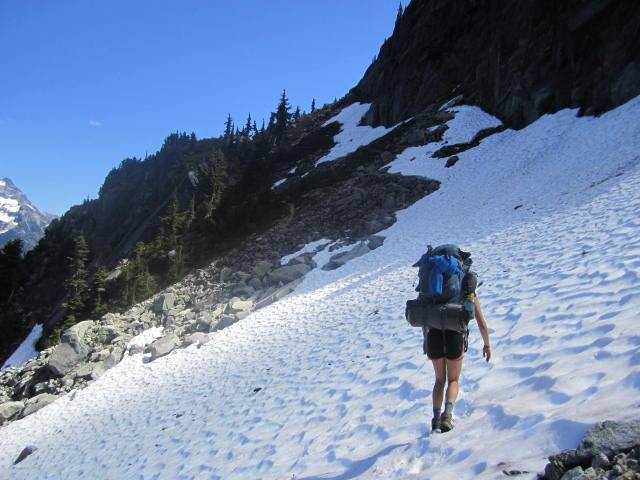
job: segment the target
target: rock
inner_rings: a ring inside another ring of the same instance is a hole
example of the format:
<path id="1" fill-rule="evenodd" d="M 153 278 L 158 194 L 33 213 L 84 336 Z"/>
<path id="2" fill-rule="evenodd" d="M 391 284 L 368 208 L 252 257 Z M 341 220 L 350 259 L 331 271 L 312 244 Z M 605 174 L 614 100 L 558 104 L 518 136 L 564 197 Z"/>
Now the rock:
<path id="1" fill-rule="evenodd" d="M 234 315 L 223 315 L 223 316 L 220 321 L 216 324 L 212 331 L 218 331 L 229 326 L 230 326 L 238 321 L 238 318 Z"/>
<path id="2" fill-rule="evenodd" d="M 145 352 L 151 354 L 151 360 L 154 360 L 158 358 L 166 355 L 175 349 L 179 343 L 179 339 L 176 334 L 171 333 L 156 340 L 150 344 L 145 348 Z"/>
<path id="3" fill-rule="evenodd" d="M 370 252 L 370 248 L 364 242 L 360 242 L 360 243 L 350 250 L 346 252 L 342 252 L 331 257 L 330 258 L 329 262 L 322 267 L 322 270 L 334 270 L 342 266 L 351 260 L 358 257 Z"/>
<path id="4" fill-rule="evenodd" d="M 182 346 L 184 347 L 195 344 L 199 346 L 203 345 L 207 343 L 211 340 L 210 336 L 204 333 L 200 332 L 196 332 L 185 337 L 182 342 Z"/>
<path id="5" fill-rule="evenodd" d="M 445 168 L 449 168 L 453 166 L 458 162 L 459 158 L 457 155 L 452 155 L 454 156 L 449 157 L 445 165 Z"/>
<path id="6" fill-rule="evenodd" d="M 86 363 L 81 365 L 77 368 L 76 373 L 77 378 L 88 380 L 95 380 L 101 376 L 107 369 L 103 363 L 104 362 L 98 362 L 94 363 Z"/>
<path id="7" fill-rule="evenodd" d="M 175 294 L 171 293 L 164 293 L 155 299 L 154 303 L 152 308 L 155 313 L 159 314 L 167 311 L 173 308 L 176 298 Z"/>
<path id="8" fill-rule="evenodd" d="M 242 297 L 249 297 L 255 293 L 255 291 L 251 286 L 243 284 L 241 284 L 234 287 L 231 293 L 232 295 Z"/>
<path id="9" fill-rule="evenodd" d="M 87 357 L 89 353 L 88 347 L 79 344 L 74 347 L 67 343 L 61 343 L 55 347 L 48 361 L 48 367 L 53 374 L 57 376 L 63 376 L 70 372 L 76 365 Z"/>
<path id="10" fill-rule="evenodd" d="M 580 466 L 576 466 L 562 475 L 561 480 L 577 480 L 582 478 L 584 473 L 583 468 Z"/>
<path id="11" fill-rule="evenodd" d="M 268 275 L 267 280 L 268 285 L 277 285 L 281 282 L 286 284 L 303 276 L 311 270 L 311 267 L 303 263 L 299 263 L 297 264 L 289 265 L 278 268 L 274 270 Z"/>
<path id="12" fill-rule="evenodd" d="M 122 359 L 124 357 L 125 349 L 124 345 L 115 345 L 111 350 L 108 356 L 103 361 L 106 368 L 111 368 L 119 363 Z"/>
<path id="13" fill-rule="evenodd" d="M 33 394 L 34 395 L 38 395 L 42 393 L 47 393 L 48 389 L 48 385 L 47 382 L 41 382 L 34 385 L 32 390 Z"/>
<path id="14" fill-rule="evenodd" d="M 21 415 L 23 417 L 27 416 L 43 408 L 57 399 L 58 397 L 54 395 L 48 393 L 44 393 L 33 397 L 27 400 L 25 407 Z"/>
<path id="15" fill-rule="evenodd" d="M 144 352 L 144 347 L 140 345 L 136 344 L 135 344 L 129 347 L 129 354 L 130 356 Z"/>
<path id="16" fill-rule="evenodd" d="M 272 270 L 273 266 L 272 266 L 271 262 L 261 260 L 257 262 L 256 263 L 253 268 L 253 273 L 256 277 L 261 278 L 263 277 Z"/>
<path id="17" fill-rule="evenodd" d="M 233 272 L 231 268 L 227 267 L 223 267 L 220 272 L 220 281 L 221 283 L 225 283 L 230 279 Z"/>
<path id="18" fill-rule="evenodd" d="M 370 250 L 373 250 L 378 248 L 383 245 L 385 238 L 384 236 L 378 235 L 373 235 L 368 238 L 367 245 Z"/>
<path id="19" fill-rule="evenodd" d="M 601 453 L 597 453 L 599 454 L 594 455 L 592 460 L 591 465 L 594 468 L 600 468 L 604 470 L 610 467 L 610 462 L 608 458 L 605 454 Z"/>
<path id="20" fill-rule="evenodd" d="M 249 300 L 242 300 L 234 296 L 229 302 L 225 310 L 225 314 L 226 313 L 236 314 L 240 312 L 249 312 L 253 309 L 254 303 Z"/>
<path id="21" fill-rule="evenodd" d="M 33 446 L 34 445 L 29 445 L 24 448 L 14 462 L 14 466 L 15 465 L 21 462 L 37 450 L 37 447 Z"/>
<path id="22" fill-rule="evenodd" d="M 598 453 L 603 453 L 606 455 L 611 455 L 615 452 L 623 450 L 629 450 L 635 446 L 640 444 L 640 420 L 627 422 L 607 421 L 600 423 L 587 433 L 580 446 L 580 449 L 590 451 L 594 455 Z"/>
<path id="23" fill-rule="evenodd" d="M 250 286 L 254 291 L 258 291 L 262 289 L 263 288 L 263 284 L 261 280 L 256 277 L 252 277 L 248 282 L 248 286 Z"/>
<path id="24" fill-rule="evenodd" d="M 0 404 L 0 425 L 7 421 L 11 419 L 16 415 L 23 409 L 25 405 L 23 401 L 11 401 Z"/>
<path id="25" fill-rule="evenodd" d="M 101 326 L 96 333 L 95 340 L 99 343 L 104 345 L 109 344 L 115 339 L 119 337 L 120 333 L 115 327 L 109 326 Z"/>

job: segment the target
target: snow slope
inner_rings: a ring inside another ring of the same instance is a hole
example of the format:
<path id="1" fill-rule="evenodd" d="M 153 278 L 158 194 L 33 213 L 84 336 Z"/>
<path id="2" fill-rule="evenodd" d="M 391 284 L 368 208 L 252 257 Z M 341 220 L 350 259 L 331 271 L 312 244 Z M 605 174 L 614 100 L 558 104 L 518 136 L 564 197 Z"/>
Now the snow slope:
<path id="1" fill-rule="evenodd" d="M 547 455 L 575 445 L 592 423 L 606 418 L 617 419 L 640 414 L 640 338 L 636 314 L 640 308 L 640 102 L 638 98 L 598 118 L 578 118 L 569 110 L 546 116 L 525 129 L 496 134 L 461 155 L 454 168 L 444 168 L 445 159 L 429 158 L 434 143 L 402 154 L 389 166 L 393 170 L 441 179 L 441 189 L 398 214 L 398 222 L 386 231 L 384 245 L 334 271 L 312 270 L 294 294 L 221 331 L 207 345 L 180 350 L 148 364 L 140 355 L 129 356 L 88 388 L 66 396 L 34 414 L 0 429 L 0 477 L 9 478 L 324 479 L 496 478 L 503 469 L 529 470 L 528 479 L 544 467 Z M 432 367 L 421 353 L 421 334 L 403 320 L 404 301 L 414 296 L 415 269 L 409 267 L 429 244 L 455 241 L 474 253 L 475 267 L 484 283 L 479 293 L 492 334 L 494 358 L 488 365 L 481 360 L 481 339 L 474 325 L 462 377 L 462 391 L 456 406 L 456 430 L 429 437 L 427 427 L 431 414 Z M 458 107 L 448 139 L 459 142 L 495 120 L 473 107 Z M 11 464 L 27 443 L 39 449 L 16 467 Z"/>
<path id="2" fill-rule="evenodd" d="M 35 347 L 41 336 L 43 328 L 42 324 L 36 324 L 27 337 L 14 352 L 4 363 L 0 369 L 0 372 L 13 366 L 17 367 L 22 365 L 30 359 L 38 356 L 38 352 Z"/>
<path id="3" fill-rule="evenodd" d="M 359 126 L 360 121 L 370 108 L 370 104 L 354 103 L 345 108 L 338 114 L 327 121 L 322 125 L 325 126 L 337 121 L 342 124 L 342 130 L 333 138 L 336 143 L 330 151 L 316 162 L 316 166 L 326 162 L 332 161 L 355 151 L 360 147 L 368 144 L 390 132 L 394 127 L 388 129 L 382 126 L 373 128 L 365 125 Z"/>

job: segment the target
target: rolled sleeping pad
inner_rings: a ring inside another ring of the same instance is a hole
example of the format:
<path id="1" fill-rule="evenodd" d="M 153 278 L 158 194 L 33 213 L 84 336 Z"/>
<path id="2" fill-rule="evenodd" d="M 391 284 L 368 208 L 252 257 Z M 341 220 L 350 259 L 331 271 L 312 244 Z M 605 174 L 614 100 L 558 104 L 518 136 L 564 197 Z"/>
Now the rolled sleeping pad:
<path id="1" fill-rule="evenodd" d="M 410 325 L 414 327 L 426 327 L 444 330 L 451 330 L 463 333 L 466 331 L 469 320 L 470 320 L 469 313 L 463 305 L 455 303 L 439 304 L 430 304 L 421 302 L 418 300 L 409 300 L 406 305 L 405 316 Z"/>

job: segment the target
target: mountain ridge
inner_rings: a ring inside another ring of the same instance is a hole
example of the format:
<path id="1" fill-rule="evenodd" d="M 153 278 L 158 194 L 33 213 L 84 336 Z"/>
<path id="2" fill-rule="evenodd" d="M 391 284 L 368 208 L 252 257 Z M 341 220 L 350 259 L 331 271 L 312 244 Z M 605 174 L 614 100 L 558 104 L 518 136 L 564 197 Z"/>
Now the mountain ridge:
<path id="1" fill-rule="evenodd" d="M 10 178 L 5 177 L 0 180 L 0 247 L 12 240 L 19 239 L 23 241 L 25 250 L 29 250 L 33 248 L 44 234 L 46 227 L 58 216 L 40 211 L 14 183 Z"/>

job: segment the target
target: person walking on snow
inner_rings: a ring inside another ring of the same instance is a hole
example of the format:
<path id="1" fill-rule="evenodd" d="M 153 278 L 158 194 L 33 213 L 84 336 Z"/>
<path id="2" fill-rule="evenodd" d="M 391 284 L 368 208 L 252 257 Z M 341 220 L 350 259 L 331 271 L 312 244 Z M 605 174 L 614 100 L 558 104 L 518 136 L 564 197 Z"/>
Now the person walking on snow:
<path id="1" fill-rule="evenodd" d="M 435 381 L 432 393 L 433 408 L 432 431 L 447 432 L 453 428 L 452 414 L 459 390 L 459 383 L 467 342 L 466 335 L 452 330 L 441 330 L 434 328 L 428 328 L 425 336 L 424 347 L 424 352 L 432 362 L 435 375 Z M 482 352 L 483 357 L 488 362 L 491 357 L 489 333 L 478 297 L 474 294 L 475 316 L 484 344 Z M 446 398 L 444 412 L 442 409 L 443 397 Z M 446 384 L 446 397 L 444 397 Z"/>
<path id="2" fill-rule="evenodd" d="M 478 281 L 476 273 L 470 270 L 472 263 L 471 254 L 452 244 L 445 244 L 434 248 L 428 245 L 428 250 L 413 266 L 419 268 L 418 275 L 419 279 L 416 291 L 420 293 L 417 299 L 408 301 L 405 316 L 412 327 L 421 327 L 424 335 L 423 351 L 432 362 L 435 374 L 435 382 L 432 395 L 433 409 L 432 430 L 446 432 L 453 428 L 452 416 L 459 389 L 459 382 L 464 356 L 467 349 L 469 329 L 468 322 L 475 317 L 484 342 L 483 355 L 487 362 L 491 359 L 490 343 L 488 330 L 476 291 Z M 442 412 L 443 398 L 446 402 Z"/>

